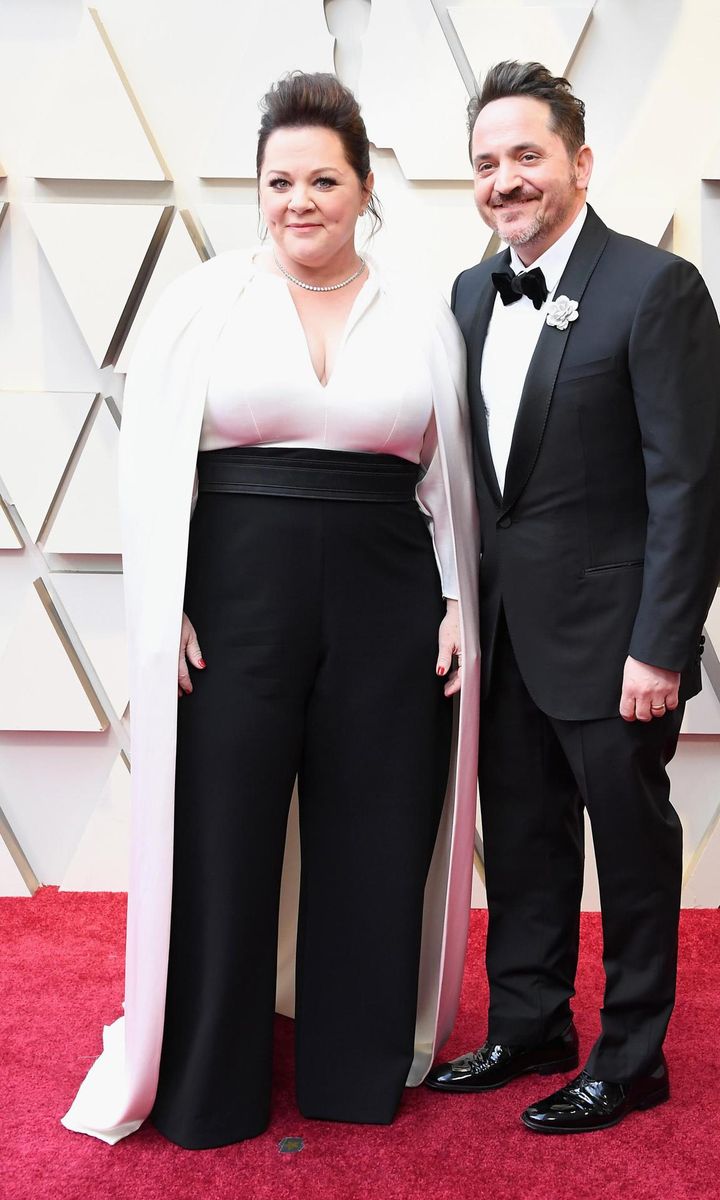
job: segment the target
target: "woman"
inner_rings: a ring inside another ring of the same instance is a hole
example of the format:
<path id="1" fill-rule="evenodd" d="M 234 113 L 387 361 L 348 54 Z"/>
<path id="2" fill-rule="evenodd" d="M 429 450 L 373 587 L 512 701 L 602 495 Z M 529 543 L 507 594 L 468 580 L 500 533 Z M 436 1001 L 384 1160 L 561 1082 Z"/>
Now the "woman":
<path id="1" fill-rule="evenodd" d="M 143 332 L 126 386 L 121 461 L 133 723 L 134 846 L 129 904 L 125 1018 L 106 1031 L 105 1046 L 63 1122 L 114 1143 L 149 1116 L 168 1138 L 190 1149 L 222 1145 L 259 1134 L 268 1122 L 280 878 L 292 782 L 298 777 L 302 855 L 295 1000 L 298 1101 L 305 1116 L 361 1122 L 391 1122 L 407 1081 L 419 1083 L 453 1020 L 460 985 L 471 877 L 477 707 L 474 517 L 462 404 L 463 364 L 460 337 L 446 307 L 405 282 L 387 280 L 354 250 L 356 220 L 374 206 L 367 136 L 354 97 L 331 76 L 295 74 L 266 95 L 257 155 L 259 198 L 271 245 L 253 254 L 226 254 L 196 269 L 171 287 Z M 451 700 L 462 682 L 459 752 L 450 770 Z"/>

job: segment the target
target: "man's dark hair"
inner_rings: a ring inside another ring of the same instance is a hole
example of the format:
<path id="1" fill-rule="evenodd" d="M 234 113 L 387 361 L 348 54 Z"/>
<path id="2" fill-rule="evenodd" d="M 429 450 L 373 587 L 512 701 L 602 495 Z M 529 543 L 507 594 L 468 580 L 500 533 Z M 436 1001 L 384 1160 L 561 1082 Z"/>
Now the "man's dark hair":
<path id="1" fill-rule="evenodd" d="M 483 108 L 494 101 L 513 96 L 527 96 L 547 103 L 550 110 L 550 129 L 561 137 L 567 149 L 569 156 L 573 157 L 585 141 L 585 104 L 573 95 L 567 78 L 553 76 L 547 68 L 538 62 L 503 61 L 490 68 L 483 79 L 479 94 L 471 98 L 467 108 L 470 158 L 472 162 L 472 136 L 476 119 Z"/>

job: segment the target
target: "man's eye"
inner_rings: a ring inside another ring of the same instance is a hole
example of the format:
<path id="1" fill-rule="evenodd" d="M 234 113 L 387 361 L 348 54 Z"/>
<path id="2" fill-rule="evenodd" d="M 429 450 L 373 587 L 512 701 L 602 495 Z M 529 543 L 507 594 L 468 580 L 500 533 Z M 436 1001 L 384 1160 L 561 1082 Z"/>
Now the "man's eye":
<path id="1" fill-rule="evenodd" d="M 478 164 L 477 169 L 477 174 L 488 173 L 492 168 L 492 164 L 487 162 L 485 163 Z"/>
<path id="2" fill-rule="evenodd" d="M 529 153 L 522 156 L 522 161 L 536 161 L 539 156 L 533 153 Z"/>

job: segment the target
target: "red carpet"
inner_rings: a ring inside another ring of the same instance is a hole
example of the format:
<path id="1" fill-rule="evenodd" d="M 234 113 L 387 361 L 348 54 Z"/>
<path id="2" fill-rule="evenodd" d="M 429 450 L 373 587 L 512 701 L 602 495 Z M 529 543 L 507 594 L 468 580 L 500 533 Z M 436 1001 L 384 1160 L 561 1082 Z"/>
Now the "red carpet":
<path id="1" fill-rule="evenodd" d="M 667 1043 L 673 1087 L 673 1101 L 646 1114 L 635 1114 L 613 1130 L 574 1138 L 544 1138 L 524 1130 L 517 1117 L 522 1108 L 557 1083 L 554 1078 L 531 1077 L 485 1097 L 446 1097 L 421 1089 L 408 1090 L 399 1118 L 390 1128 L 356 1127 L 302 1120 L 293 1105 L 291 1022 L 278 1019 L 275 1103 L 272 1126 L 264 1136 L 242 1145 L 200 1153 L 186 1152 L 167 1143 L 149 1126 L 114 1147 L 66 1131 L 58 1122 L 87 1068 L 100 1049 L 101 1024 L 117 1017 L 121 998 L 123 896 L 67 894 L 46 887 L 31 900 L 0 900 L 2 975 L 0 986 L 0 1197 L 4 1200 L 225 1200 L 416 1200 L 459 1200 L 716 1200 L 720 1195 L 720 1113 L 718 1109 L 718 1035 L 720 1031 L 720 912 L 694 911 L 683 914 L 679 1000 Z M 481 912 L 475 914 L 461 1013 L 447 1050 L 453 1055 L 481 1041 L 485 998 L 481 961 L 485 919 Z M 596 1032 L 601 981 L 598 918 L 583 917 L 583 947 L 576 1014 L 584 1052 Z M 277 1144 L 283 1136 L 302 1136 L 305 1149 L 295 1154 L 280 1154 Z"/>

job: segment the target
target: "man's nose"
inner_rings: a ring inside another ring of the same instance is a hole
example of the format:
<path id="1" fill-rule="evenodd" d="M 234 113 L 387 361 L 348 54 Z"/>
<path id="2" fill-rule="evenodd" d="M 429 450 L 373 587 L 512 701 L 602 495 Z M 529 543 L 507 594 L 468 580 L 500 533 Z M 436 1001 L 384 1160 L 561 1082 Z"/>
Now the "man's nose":
<path id="1" fill-rule="evenodd" d="M 522 179 L 516 164 L 512 162 L 501 162 L 498 166 L 494 181 L 494 186 L 496 191 L 506 195 L 517 189 L 522 187 Z"/>

